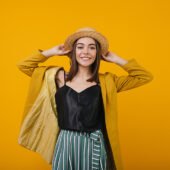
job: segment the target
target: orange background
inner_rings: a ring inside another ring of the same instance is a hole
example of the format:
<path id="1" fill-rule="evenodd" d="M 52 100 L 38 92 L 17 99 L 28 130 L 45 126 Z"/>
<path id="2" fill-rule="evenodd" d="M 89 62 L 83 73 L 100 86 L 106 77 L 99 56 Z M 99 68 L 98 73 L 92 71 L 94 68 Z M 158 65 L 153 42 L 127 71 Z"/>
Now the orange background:
<path id="1" fill-rule="evenodd" d="M 0 60 L 1 86 L 0 90 L 1 98 L 1 119 L 0 128 L 1 132 L 0 147 L 0 169 L 5 170 L 38 170 L 50 170 L 51 166 L 46 163 L 39 155 L 22 147 L 17 143 L 20 123 L 29 84 L 30 78 L 19 71 L 16 65 L 19 60 L 23 59 L 31 54 L 33 50 L 40 49 L 47 49 L 56 45 L 63 43 L 66 37 L 77 29 L 86 26 L 94 27 L 108 38 L 110 45 L 109 49 L 123 58 L 128 59 L 134 58 L 154 75 L 153 81 L 143 86 L 127 91 L 118 94 L 118 119 L 120 135 L 120 142 L 125 170 L 170 170 L 170 102 L 170 77 L 169 64 L 170 50 L 168 49 L 170 42 L 170 1 L 164 0 L 145 0 L 141 1 L 131 0 L 128 1 L 124 0 L 120 1 L 108 0 L 103 1 L 95 0 L 80 1 L 76 0 L 69 1 L 69 0 L 60 1 L 56 0 L 42 1 L 36 1 L 30 0 L 27 2 L 18 0 L 14 1 L 2 1 L 0 6 L 1 28 L 0 35 L 1 39 L 0 43 L 1 55 Z M 110 71 L 118 75 L 127 74 L 124 70 L 115 64 L 102 61 L 100 70 L 101 72 Z M 44 65 L 54 64 L 64 66 L 67 71 L 69 67 L 69 59 L 65 56 L 56 56 L 41 64 Z"/>

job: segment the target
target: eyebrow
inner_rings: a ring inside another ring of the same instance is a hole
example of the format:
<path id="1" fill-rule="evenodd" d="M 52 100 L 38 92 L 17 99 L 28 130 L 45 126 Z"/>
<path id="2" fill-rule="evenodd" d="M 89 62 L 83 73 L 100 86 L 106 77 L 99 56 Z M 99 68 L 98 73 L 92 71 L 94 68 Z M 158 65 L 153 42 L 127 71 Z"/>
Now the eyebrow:
<path id="1" fill-rule="evenodd" d="M 84 45 L 84 43 L 77 43 L 76 45 L 80 44 Z M 91 44 L 88 45 L 97 45 L 93 43 Z"/>

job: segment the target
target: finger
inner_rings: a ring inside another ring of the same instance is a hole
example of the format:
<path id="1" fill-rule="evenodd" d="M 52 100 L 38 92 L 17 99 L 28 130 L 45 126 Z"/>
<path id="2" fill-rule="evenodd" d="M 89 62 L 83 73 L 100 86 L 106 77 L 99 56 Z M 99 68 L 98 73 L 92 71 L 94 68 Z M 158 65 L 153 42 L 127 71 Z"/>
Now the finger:
<path id="1" fill-rule="evenodd" d="M 110 51 L 107 51 L 106 56 L 110 54 Z"/>
<path id="2" fill-rule="evenodd" d="M 106 56 L 104 55 L 101 56 L 104 58 L 106 58 Z"/>
<path id="3" fill-rule="evenodd" d="M 65 51 L 64 52 L 65 55 L 67 53 L 71 51 L 69 50 Z"/>
<path id="4" fill-rule="evenodd" d="M 102 55 L 101 54 L 101 59 L 104 60 L 105 60 L 104 56 Z"/>

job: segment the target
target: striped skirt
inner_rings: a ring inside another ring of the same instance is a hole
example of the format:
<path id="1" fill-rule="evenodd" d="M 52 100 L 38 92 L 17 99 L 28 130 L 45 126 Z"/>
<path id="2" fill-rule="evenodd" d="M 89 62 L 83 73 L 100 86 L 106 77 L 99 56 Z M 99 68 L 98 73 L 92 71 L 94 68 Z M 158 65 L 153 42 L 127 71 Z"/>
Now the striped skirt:
<path id="1" fill-rule="evenodd" d="M 54 152 L 54 154 L 52 162 L 52 170 L 106 170 L 107 155 L 106 152 L 105 143 L 101 129 L 97 130 L 96 130 L 91 133 L 74 131 L 69 130 L 61 129 L 59 134 L 58 137 Z"/>

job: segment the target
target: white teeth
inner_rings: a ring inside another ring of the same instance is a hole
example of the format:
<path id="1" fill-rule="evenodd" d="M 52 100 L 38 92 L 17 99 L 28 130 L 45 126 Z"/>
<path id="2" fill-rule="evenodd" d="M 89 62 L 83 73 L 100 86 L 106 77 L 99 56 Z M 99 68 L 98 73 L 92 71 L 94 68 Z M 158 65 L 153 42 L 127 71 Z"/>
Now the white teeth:
<path id="1" fill-rule="evenodd" d="M 83 57 L 82 60 L 89 60 L 91 58 Z"/>

